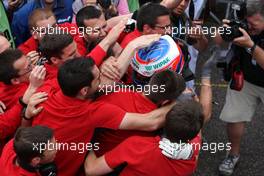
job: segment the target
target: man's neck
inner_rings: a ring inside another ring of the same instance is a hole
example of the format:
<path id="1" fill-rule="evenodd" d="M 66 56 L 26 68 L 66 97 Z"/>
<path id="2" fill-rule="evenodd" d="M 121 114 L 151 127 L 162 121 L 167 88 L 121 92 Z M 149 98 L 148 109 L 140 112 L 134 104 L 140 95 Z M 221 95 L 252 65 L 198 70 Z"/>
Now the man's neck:
<path id="1" fill-rule="evenodd" d="M 46 3 L 45 1 L 44 5 L 46 9 L 48 9 L 52 10 L 54 5 L 54 3 Z"/>
<path id="2" fill-rule="evenodd" d="M 160 105 L 160 103 L 153 101 L 150 96 L 149 92 L 143 92 L 141 93 L 143 97 L 144 97 L 153 103 L 158 106 Z"/>

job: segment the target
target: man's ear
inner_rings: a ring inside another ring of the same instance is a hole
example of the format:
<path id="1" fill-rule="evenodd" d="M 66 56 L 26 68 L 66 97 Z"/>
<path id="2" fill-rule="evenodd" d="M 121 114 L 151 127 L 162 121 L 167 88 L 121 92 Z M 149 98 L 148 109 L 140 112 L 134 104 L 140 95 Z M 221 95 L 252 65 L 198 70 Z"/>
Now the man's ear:
<path id="1" fill-rule="evenodd" d="M 33 38 L 36 40 L 38 39 L 38 33 L 36 31 L 35 32 L 33 28 L 30 32 Z"/>
<path id="2" fill-rule="evenodd" d="M 90 87 L 86 86 L 87 87 L 83 87 L 80 91 L 80 95 L 83 96 L 87 96 L 88 93 L 90 89 Z"/>
<path id="3" fill-rule="evenodd" d="M 31 161 L 31 163 L 30 164 L 34 167 L 38 166 L 40 164 L 41 158 L 39 157 L 34 157 Z"/>
<path id="4" fill-rule="evenodd" d="M 152 29 L 148 24 L 144 24 L 146 25 L 143 25 L 143 33 L 149 34 L 150 32 L 151 34 Z"/>
<path id="5" fill-rule="evenodd" d="M 21 83 L 22 82 L 18 79 L 20 78 L 12 78 L 11 81 L 12 86 L 13 85 L 17 85 Z"/>
<path id="6" fill-rule="evenodd" d="M 51 57 L 50 60 L 52 63 L 52 64 L 57 65 L 60 63 L 60 59 L 56 57 Z"/>

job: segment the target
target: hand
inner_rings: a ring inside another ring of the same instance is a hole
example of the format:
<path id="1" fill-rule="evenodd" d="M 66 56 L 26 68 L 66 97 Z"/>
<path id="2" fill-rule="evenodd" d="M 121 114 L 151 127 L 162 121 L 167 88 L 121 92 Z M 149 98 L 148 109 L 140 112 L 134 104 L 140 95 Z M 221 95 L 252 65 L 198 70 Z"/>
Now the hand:
<path id="1" fill-rule="evenodd" d="M 30 98 L 28 105 L 26 109 L 25 116 L 28 118 L 32 118 L 32 117 L 37 115 L 38 114 L 42 111 L 43 107 L 40 107 L 36 108 L 37 105 L 47 100 L 47 98 L 48 94 L 44 92 L 40 92 L 35 94 Z"/>
<path id="2" fill-rule="evenodd" d="M 193 153 L 193 149 L 191 144 L 185 143 L 174 143 L 170 142 L 170 140 L 166 138 L 162 138 L 162 139 L 159 143 L 159 148 L 162 150 L 162 154 L 169 158 L 178 160 L 182 159 L 183 160 L 188 160 L 192 157 Z"/>
<path id="3" fill-rule="evenodd" d="M 32 51 L 27 54 L 27 58 L 28 58 L 32 65 L 36 65 L 36 64 L 40 57 L 39 53 L 36 51 Z"/>
<path id="4" fill-rule="evenodd" d="M 8 0 L 8 10 L 15 10 L 22 2 L 22 0 Z"/>
<path id="5" fill-rule="evenodd" d="M 167 114 L 172 108 L 176 103 L 176 101 L 174 101 L 161 107 L 157 109 L 150 112 L 150 116 L 152 117 L 153 121 L 156 121 L 158 125 L 156 128 L 157 129 L 158 129 L 164 126 L 165 118 Z"/>
<path id="6" fill-rule="evenodd" d="M 183 1 L 181 0 L 162 0 L 162 2 L 160 4 L 168 8 L 169 9 L 173 9 L 179 6 L 179 4 Z"/>
<path id="7" fill-rule="evenodd" d="M 242 47 L 249 48 L 253 47 L 254 43 L 247 32 L 243 29 L 241 28 L 238 29 L 242 32 L 243 36 L 236 38 L 233 40 L 233 43 Z"/>
<path id="8" fill-rule="evenodd" d="M 46 73 L 46 68 L 43 66 L 35 66 L 31 73 L 29 78 L 30 82 L 30 86 L 35 87 L 33 88 L 37 88 L 40 87 L 43 83 L 45 79 Z"/>
<path id="9" fill-rule="evenodd" d="M 190 38 L 199 40 L 203 38 L 204 35 L 202 31 L 202 26 L 203 22 L 201 21 L 193 21 L 192 24 L 191 31 L 188 35 Z"/>
<path id="10" fill-rule="evenodd" d="M 222 20 L 223 24 L 223 27 L 231 27 L 229 26 L 230 20 L 224 19 Z"/>
<path id="11" fill-rule="evenodd" d="M 112 56 L 107 59 L 107 60 L 103 62 L 100 68 L 100 70 L 103 76 L 105 76 L 110 79 L 113 80 L 119 80 L 120 78 L 120 71 L 118 66 L 117 59 L 114 57 Z"/>
<path id="12" fill-rule="evenodd" d="M 1 101 L 0 102 L 0 114 L 3 114 L 6 109 L 6 108 L 5 104 Z"/>
<path id="13" fill-rule="evenodd" d="M 125 18 L 122 20 L 116 25 L 111 29 L 106 37 L 108 40 L 108 42 L 112 44 L 115 43 L 120 35 L 124 30 L 128 20 L 128 18 Z"/>
<path id="14" fill-rule="evenodd" d="M 186 88 L 182 93 L 177 99 L 177 101 L 181 101 L 192 100 L 196 100 L 197 95 L 194 90 L 190 88 Z"/>
<path id="15" fill-rule="evenodd" d="M 135 46 L 136 49 L 139 49 L 144 48 L 159 40 L 161 36 L 160 34 L 152 34 L 148 35 L 143 35 L 137 38 L 130 42 L 131 45 Z"/>

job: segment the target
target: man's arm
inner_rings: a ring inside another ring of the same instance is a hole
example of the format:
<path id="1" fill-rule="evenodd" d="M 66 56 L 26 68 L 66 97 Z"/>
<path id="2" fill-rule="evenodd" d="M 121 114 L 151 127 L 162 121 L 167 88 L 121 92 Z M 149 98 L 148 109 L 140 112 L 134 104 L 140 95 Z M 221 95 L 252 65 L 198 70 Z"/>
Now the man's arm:
<path id="1" fill-rule="evenodd" d="M 169 9 L 173 9 L 177 7 L 181 2 L 183 0 L 163 0 L 160 4 L 168 8 Z"/>
<path id="2" fill-rule="evenodd" d="M 254 44 L 254 43 L 248 34 L 244 29 L 240 28 L 239 29 L 243 34 L 244 35 L 238 38 L 234 39 L 234 44 L 238 45 L 245 48 L 252 48 Z M 258 46 L 257 45 L 252 54 L 252 58 L 256 60 L 256 61 L 262 68 L 263 70 L 264 68 L 264 50 Z"/>
<path id="3" fill-rule="evenodd" d="M 161 36 L 157 34 L 154 34 L 150 35 L 144 35 L 135 39 L 129 43 L 126 47 L 122 52 L 118 58 L 114 60 L 112 59 L 105 61 L 102 66 L 101 69 L 102 76 L 101 79 L 101 84 L 104 85 L 112 85 L 115 81 L 120 79 L 125 73 L 136 51 L 140 49 L 148 46 L 154 42 L 158 41 L 160 37 Z"/>
<path id="4" fill-rule="evenodd" d="M 92 58 L 95 62 L 95 63 L 98 67 L 102 64 L 104 57 L 105 59 L 106 53 L 111 46 L 114 45 L 120 35 L 124 29 L 125 27 L 126 22 L 125 20 L 121 20 L 116 26 L 115 25 L 112 29 L 104 39 L 86 56 L 88 57 L 92 57 Z"/>
<path id="5" fill-rule="evenodd" d="M 211 79 L 211 75 L 213 67 L 216 63 L 216 61 L 218 57 L 220 48 L 219 47 L 215 47 L 211 56 L 205 63 L 203 66 L 201 80 L 201 85 L 200 98 L 199 102 L 201 103 L 203 110 L 204 118 L 204 123 L 208 122 L 210 119 L 212 111 L 212 96 Z"/>
<path id="6" fill-rule="evenodd" d="M 86 159 L 84 164 L 85 172 L 86 176 L 99 175 L 101 175 L 109 173 L 113 171 L 113 169 L 109 167 L 105 160 L 104 156 L 97 158 L 94 152 L 92 151 L 90 151 Z"/>
<path id="7" fill-rule="evenodd" d="M 130 113 L 126 113 L 119 127 L 119 129 L 128 130 L 133 130 L 150 131 L 154 131 L 162 127 L 163 127 L 165 120 L 166 115 L 175 103 L 172 103 L 170 104 L 145 114 Z"/>

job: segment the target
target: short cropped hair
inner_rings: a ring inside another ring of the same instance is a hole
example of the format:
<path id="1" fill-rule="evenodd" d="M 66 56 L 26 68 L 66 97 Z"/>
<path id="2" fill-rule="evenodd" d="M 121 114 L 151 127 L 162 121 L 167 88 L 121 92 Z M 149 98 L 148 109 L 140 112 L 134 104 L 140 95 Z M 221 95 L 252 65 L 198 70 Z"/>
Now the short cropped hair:
<path id="1" fill-rule="evenodd" d="M 142 32 L 143 30 L 144 25 L 148 25 L 152 28 L 154 28 L 157 22 L 157 18 L 161 16 L 163 16 L 170 15 L 170 14 L 169 10 L 165 7 L 157 3 L 148 3 L 144 5 L 140 8 L 140 9 L 138 13 L 137 20 L 137 29 Z"/>
<path id="2" fill-rule="evenodd" d="M 182 102 L 178 102 L 169 112 L 166 117 L 166 120 L 164 128 L 166 136 L 170 141 L 178 143 L 185 143 L 191 140 L 197 136 L 203 125 L 204 117 L 202 108 L 201 104 L 193 100 L 189 100 Z"/>

